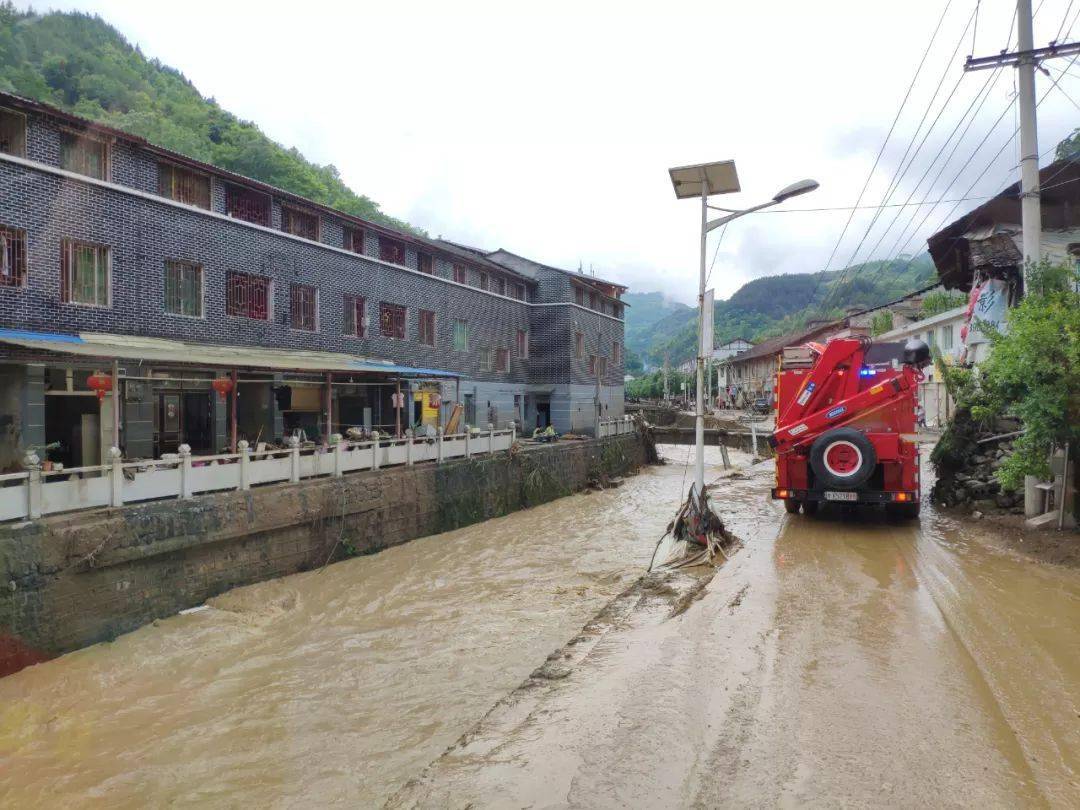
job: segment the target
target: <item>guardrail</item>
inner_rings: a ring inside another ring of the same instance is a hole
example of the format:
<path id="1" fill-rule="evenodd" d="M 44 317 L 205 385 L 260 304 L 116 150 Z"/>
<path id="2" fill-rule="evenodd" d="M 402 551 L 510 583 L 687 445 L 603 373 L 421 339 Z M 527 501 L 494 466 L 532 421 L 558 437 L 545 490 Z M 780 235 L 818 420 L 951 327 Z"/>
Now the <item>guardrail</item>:
<path id="1" fill-rule="evenodd" d="M 597 438 L 605 438 L 630 433 L 635 430 L 633 418 L 629 416 L 600 419 L 596 432 Z"/>
<path id="2" fill-rule="evenodd" d="M 181 445 L 176 459 L 122 461 L 119 449 L 110 448 L 110 464 L 44 471 L 37 456 L 29 453 L 24 462 L 27 471 L 0 475 L 0 521 L 38 518 L 50 514 L 166 498 L 191 499 L 195 494 L 247 489 L 262 484 L 300 480 L 322 476 L 337 477 L 353 471 L 485 455 L 509 449 L 516 439 L 516 428 L 496 430 L 489 426 L 488 430 L 427 437 L 407 435 L 403 438 L 384 438 L 375 433 L 371 440 L 349 441 L 335 435 L 329 447 L 301 448 L 297 439 L 291 439 L 289 448 L 263 451 L 255 457 L 246 440 L 238 443 L 239 452 L 204 456 L 192 456 L 188 445 Z"/>

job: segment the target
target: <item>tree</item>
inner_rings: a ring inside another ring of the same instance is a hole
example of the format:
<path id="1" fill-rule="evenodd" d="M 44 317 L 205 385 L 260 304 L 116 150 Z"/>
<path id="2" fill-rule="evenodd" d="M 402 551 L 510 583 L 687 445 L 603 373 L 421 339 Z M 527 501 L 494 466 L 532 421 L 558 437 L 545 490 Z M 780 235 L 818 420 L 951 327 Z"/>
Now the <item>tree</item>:
<path id="1" fill-rule="evenodd" d="M 877 313 L 872 317 L 870 326 L 872 336 L 877 336 L 889 331 L 894 328 L 893 312 L 886 309 Z"/>
<path id="2" fill-rule="evenodd" d="M 963 305 L 966 299 L 964 295 L 941 290 L 928 293 L 923 299 L 920 318 L 928 318 Z"/>

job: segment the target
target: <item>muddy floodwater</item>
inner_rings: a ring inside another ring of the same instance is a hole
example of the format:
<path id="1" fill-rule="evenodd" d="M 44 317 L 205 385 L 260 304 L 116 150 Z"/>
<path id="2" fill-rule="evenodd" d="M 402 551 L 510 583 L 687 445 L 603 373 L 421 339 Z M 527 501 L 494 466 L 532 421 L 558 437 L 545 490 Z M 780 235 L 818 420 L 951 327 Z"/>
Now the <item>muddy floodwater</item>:
<path id="1" fill-rule="evenodd" d="M 213 600 L 205 611 L 164 620 L 117 639 L 26 670 L 0 681 L 0 805 L 5 807 L 110 806 L 376 806 L 447 747 L 642 571 L 682 491 L 685 448 L 672 448 L 680 464 L 648 469 L 616 489 L 568 497 L 544 506 L 302 574 L 231 591 Z"/>

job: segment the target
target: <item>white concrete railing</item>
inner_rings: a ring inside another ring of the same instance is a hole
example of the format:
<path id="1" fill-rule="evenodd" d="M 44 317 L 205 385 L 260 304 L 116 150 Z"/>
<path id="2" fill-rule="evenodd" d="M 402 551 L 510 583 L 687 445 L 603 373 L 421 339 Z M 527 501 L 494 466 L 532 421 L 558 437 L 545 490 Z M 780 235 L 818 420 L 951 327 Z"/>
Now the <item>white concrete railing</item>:
<path id="1" fill-rule="evenodd" d="M 188 445 L 181 445 L 178 460 L 122 461 L 119 449 L 110 449 L 110 464 L 44 471 L 37 456 L 29 453 L 24 462 L 28 471 L 0 475 L 0 521 L 38 518 L 48 514 L 167 498 L 188 499 L 199 493 L 248 489 L 253 486 L 276 482 L 292 482 L 322 476 L 338 477 L 347 472 L 393 466 L 490 454 L 510 448 L 516 439 L 516 428 L 496 430 L 490 424 L 486 430 L 444 436 L 440 431 L 435 438 L 420 437 L 384 438 L 376 433 L 370 441 L 347 441 L 338 436 L 329 447 L 301 449 L 297 440 L 291 440 L 289 448 L 266 451 L 254 459 L 247 441 L 238 442 L 239 453 L 192 457 Z"/>
<path id="2" fill-rule="evenodd" d="M 597 429 L 597 438 L 605 438 L 613 436 L 621 435 L 633 432 L 635 429 L 632 417 L 628 416 L 600 420 Z"/>

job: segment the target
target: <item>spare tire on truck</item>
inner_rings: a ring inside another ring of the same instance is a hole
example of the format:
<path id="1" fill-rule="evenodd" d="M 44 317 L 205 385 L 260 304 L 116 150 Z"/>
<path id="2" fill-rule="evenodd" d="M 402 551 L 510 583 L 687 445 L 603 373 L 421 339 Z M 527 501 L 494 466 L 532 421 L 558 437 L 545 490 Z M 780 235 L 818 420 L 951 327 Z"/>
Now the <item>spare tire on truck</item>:
<path id="1" fill-rule="evenodd" d="M 872 476 L 877 464 L 877 458 L 872 442 L 859 430 L 847 427 L 841 427 L 827 431 L 816 439 L 810 448 L 809 461 L 819 487 L 830 489 L 854 489 L 865 483 Z"/>

